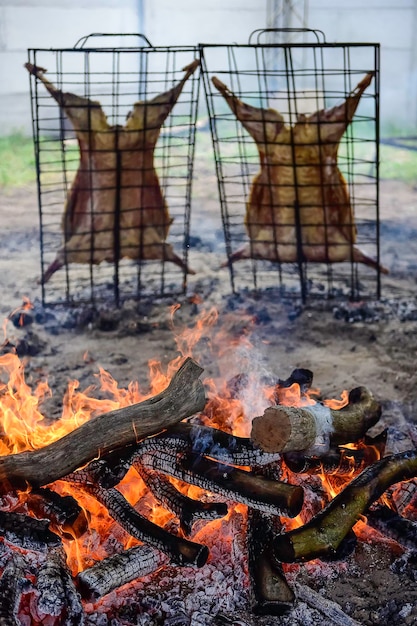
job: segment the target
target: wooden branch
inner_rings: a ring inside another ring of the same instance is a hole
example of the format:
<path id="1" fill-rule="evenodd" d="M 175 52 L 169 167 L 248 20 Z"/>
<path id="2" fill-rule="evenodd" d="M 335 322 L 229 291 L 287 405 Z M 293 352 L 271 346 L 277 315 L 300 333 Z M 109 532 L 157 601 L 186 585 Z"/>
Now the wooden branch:
<path id="1" fill-rule="evenodd" d="M 93 418 L 59 440 L 41 449 L 0 457 L 0 493 L 5 493 L 11 489 L 26 488 L 27 484 L 38 487 L 52 482 L 72 472 L 90 461 L 111 451 L 159 432 L 165 428 L 202 410 L 205 404 L 205 395 L 202 383 L 198 379 L 203 370 L 196 362 L 188 357 L 175 374 L 167 388 L 159 394 L 143 402 L 109 412 Z"/>
<path id="2" fill-rule="evenodd" d="M 319 404 L 312 405 L 307 407 L 289 407 L 280 405 L 267 408 L 262 416 L 255 417 L 252 423 L 251 439 L 265 451 L 286 453 L 292 451 L 302 451 L 309 456 L 321 456 L 327 453 L 331 446 L 354 442 L 363 437 L 367 430 L 377 422 L 381 414 L 381 407 L 369 390 L 364 387 L 359 387 L 352 390 L 349 395 L 349 404 L 338 410 L 334 410 Z"/>
<path id="3" fill-rule="evenodd" d="M 316 558 L 328 558 L 337 555 L 340 547 L 356 522 L 383 493 L 389 487 L 397 482 L 407 480 L 417 475 L 417 451 L 412 450 L 389 456 L 371 465 L 363 471 L 353 480 L 321 511 L 305 525 L 281 535 L 275 536 L 271 544 L 273 558 L 278 562 L 287 562 L 306 561 Z"/>

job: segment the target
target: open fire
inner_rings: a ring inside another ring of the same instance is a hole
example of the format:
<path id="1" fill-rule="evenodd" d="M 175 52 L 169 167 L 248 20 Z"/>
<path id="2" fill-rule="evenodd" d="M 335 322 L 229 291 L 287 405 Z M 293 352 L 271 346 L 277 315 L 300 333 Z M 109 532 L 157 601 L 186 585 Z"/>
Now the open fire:
<path id="1" fill-rule="evenodd" d="M 135 382 L 121 390 L 108 372 L 100 370 L 100 399 L 94 398 L 92 388 L 80 392 L 77 380 L 69 384 L 60 421 L 53 421 L 42 415 L 42 403 L 52 392 L 43 380 L 32 390 L 25 381 L 23 365 L 14 353 L 0 357 L 2 431 L 0 469 L 2 501 L 0 516 L 1 616 L 13 623 L 36 624 L 109 623 L 116 605 L 132 590 L 171 585 L 178 606 L 161 608 L 149 598 L 136 606 L 137 620 L 115 622 L 149 624 L 217 624 L 200 605 L 187 604 L 187 597 L 200 590 L 206 598 L 216 594 L 216 587 L 233 568 L 236 584 L 217 607 L 217 617 L 249 603 L 254 614 L 280 615 L 294 605 L 295 593 L 323 612 L 335 611 L 341 624 L 355 623 L 345 613 L 291 581 L 299 563 L 343 559 L 355 548 L 356 537 L 366 538 L 376 528 L 404 543 L 412 541 L 414 523 L 407 509 L 414 494 L 413 478 L 417 473 L 416 451 L 391 450 L 386 431 L 372 438 L 366 433 L 380 418 L 380 407 L 367 388 L 358 388 L 336 400 L 317 402 L 320 392 L 311 388 L 312 374 L 307 370 L 295 370 L 287 380 L 272 380 L 248 371 L 225 382 L 219 391 L 213 380 L 200 381 L 202 370 L 192 358 L 201 338 L 211 333 L 212 343 L 238 351 L 251 346 L 249 336 L 241 337 L 236 343 L 211 331 L 217 320 L 215 310 L 202 315 L 195 327 L 177 335 L 179 356 L 164 373 L 157 362 L 150 363 L 150 391 L 144 394 Z M 179 588 L 172 582 L 183 575 Z"/>

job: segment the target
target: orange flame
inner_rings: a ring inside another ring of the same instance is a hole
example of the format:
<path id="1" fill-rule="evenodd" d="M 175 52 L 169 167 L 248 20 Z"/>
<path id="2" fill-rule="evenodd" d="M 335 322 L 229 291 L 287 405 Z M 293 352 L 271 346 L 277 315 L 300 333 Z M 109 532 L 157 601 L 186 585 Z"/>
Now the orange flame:
<path id="1" fill-rule="evenodd" d="M 179 355 L 171 361 L 164 373 L 160 362 L 153 360 L 149 362 L 150 380 L 149 392 L 144 393 L 137 382 L 131 382 L 126 389 L 120 389 L 112 375 L 100 367 L 97 375 L 101 399 L 93 398 L 96 386 L 80 391 L 78 380 L 71 381 L 65 393 L 61 418 L 56 421 L 47 420 L 41 412 L 42 402 L 52 395 L 47 382 L 40 380 L 32 390 L 25 381 L 23 364 L 14 353 L 0 356 L 0 415 L 1 421 L 0 454 L 5 455 L 43 447 L 59 439 L 96 415 L 142 401 L 166 388 L 173 374 L 188 355 L 197 358 L 202 347 L 214 355 L 213 363 L 223 358 L 228 365 L 230 355 L 239 352 L 241 361 L 245 362 L 247 371 L 244 387 L 246 395 L 252 388 L 256 401 L 264 408 L 277 401 L 288 406 L 314 404 L 318 389 L 302 393 L 297 383 L 287 388 L 263 386 L 251 368 L 249 352 L 253 347 L 250 341 L 250 334 L 253 321 L 250 317 L 240 318 L 238 332 L 230 332 L 230 320 L 223 318 L 221 329 L 216 328 L 219 313 L 213 308 L 200 314 L 192 328 L 181 328 L 174 315 L 180 307 L 176 305 L 171 308 L 171 322 Z M 78 537 L 65 535 L 64 542 L 70 567 L 74 574 L 107 554 L 106 542 L 111 535 L 125 548 L 138 543 L 113 522 L 104 508 L 81 488 L 63 481 L 57 481 L 53 487 L 63 495 L 73 495 L 84 511 L 89 524 L 88 532 Z M 220 390 L 213 377 L 204 381 L 208 401 L 201 419 L 208 424 L 238 436 L 249 436 L 252 414 L 248 415 L 245 400 L 223 381 Z M 135 470 L 131 468 L 118 487 L 132 505 L 139 502 L 144 514 L 162 527 L 174 516 L 158 505 Z M 191 497 L 200 498 L 203 494 L 198 488 L 182 485 L 181 489 Z M 336 493 L 334 484 L 325 476 L 322 483 L 330 496 Z M 325 403 L 335 409 L 347 404 L 347 392 L 340 400 Z M 197 534 L 206 536 L 217 522 L 211 522 Z M 83 358 L 90 358 L 87 352 Z M 179 481 L 173 481 L 180 488 Z"/>

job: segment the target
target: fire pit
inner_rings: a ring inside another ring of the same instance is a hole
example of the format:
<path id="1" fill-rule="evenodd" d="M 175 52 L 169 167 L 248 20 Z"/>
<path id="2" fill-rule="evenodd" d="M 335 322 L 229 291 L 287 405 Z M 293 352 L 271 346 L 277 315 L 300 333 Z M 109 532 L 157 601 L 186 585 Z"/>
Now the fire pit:
<path id="1" fill-rule="evenodd" d="M 3 374 L 9 378 L 2 391 L 2 409 L 5 416 L 1 469 L 2 483 L 2 564 L 3 614 L 11 621 L 17 618 L 23 623 L 83 623 L 102 623 L 185 624 L 212 624 L 299 623 L 308 615 L 311 624 L 317 611 L 331 623 L 358 624 L 344 609 L 305 585 L 314 570 L 330 571 L 345 567 L 355 550 L 368 542 L 389 541 L 372 534 L 377 527 L 385 537 L 394 537 L 389 546 L 396 558 L 410 554 L 403 545 L 414 549 L 412 505 L 417 459 L 412 439 L 393 430 L 370 437 L 367 430 L 379 424 L 380 406 L 367 389 L 359 388 L 337 401 L 315 402 L 318 392 L 311 389 L 312 372 L 296 369 L 287 380 L 251 378 L 251 372 L 231 378 L 220 393 L 206 380 L 207 404 L 200 378 L 203 370 L 189 357 L 177 359 L 167 377 L 159 371 L 151 396 L 142 396 L 135 387 L 119 392 L 108 374 L 102 373 L 103 383 L 110 385 L 114 399 L 100 401 L 73 392 L 63 420 L 44 425 L 38 402 L 47 392 L 45 385 L 32 392 L 24 382 L 22 366 L 13 354 L 2 357 Z M 244 412 L 249 391 L 262 396 L 261 403 L 267 408 L 250 424 Z M 24 420 L 28 432 L 22 432 L 22 411 L 32 412 Z M 12 446 L 13 429 L 19 437 Z"/>

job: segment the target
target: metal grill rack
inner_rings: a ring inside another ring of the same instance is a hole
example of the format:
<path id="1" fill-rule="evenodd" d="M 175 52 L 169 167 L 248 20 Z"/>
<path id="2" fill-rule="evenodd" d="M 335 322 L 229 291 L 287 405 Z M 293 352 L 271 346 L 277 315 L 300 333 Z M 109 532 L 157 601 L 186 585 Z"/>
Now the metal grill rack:
<path id="1" fill-rule="evenodd" d="M 204 87 L 211 128 L 224 234 L 232 291 L 276 289 L 283 295 L 301 297 L 304 302 L 311 297 L 336 297 L 356 299 L 380 298 L 381 273 L 379 239 L 378 153 L 379 129 L 379 43 L 327 43 L 322 32 L 301 29 L 303 43 L 288 42 L 271 44 L 270 29 L 252 32 L 247 45 L 200 45 Z M 339 111 L 339 125 L 345 123 L 345 132 L 339 137 L 332 136 L 333 116 L 316 114 L 322 110 L 333 110 L 342 105 L 366 76 L 372 74 L 361 96 L 351 121 L 345 105 L 343 114 Z M 374 260 L 374 267 L 358 261 L 360 252 Z M 310 135 L 301 130 L 308 123 Z M 280 36 L 280 31 L 274 30 L 274 41 Z"/>
<path id="2" fill-rule="evenodd" d="M 183 70 L 199 56 L 196 47 L 153 47 L 143 35 L 112 35 L 94 34 L 82 38 L 72 49 L 29 49 L 28 53 L 40 220 L 42 300 L 47 305 L 112 302 L 118 305 L 127 299 L 150 295 L 154 297 L 180 294 L 186 290 L 191 193 L 200 72 L 197 66 L 187 73 Z M 174 89 L 190 73 L 179 94 Z"/>

